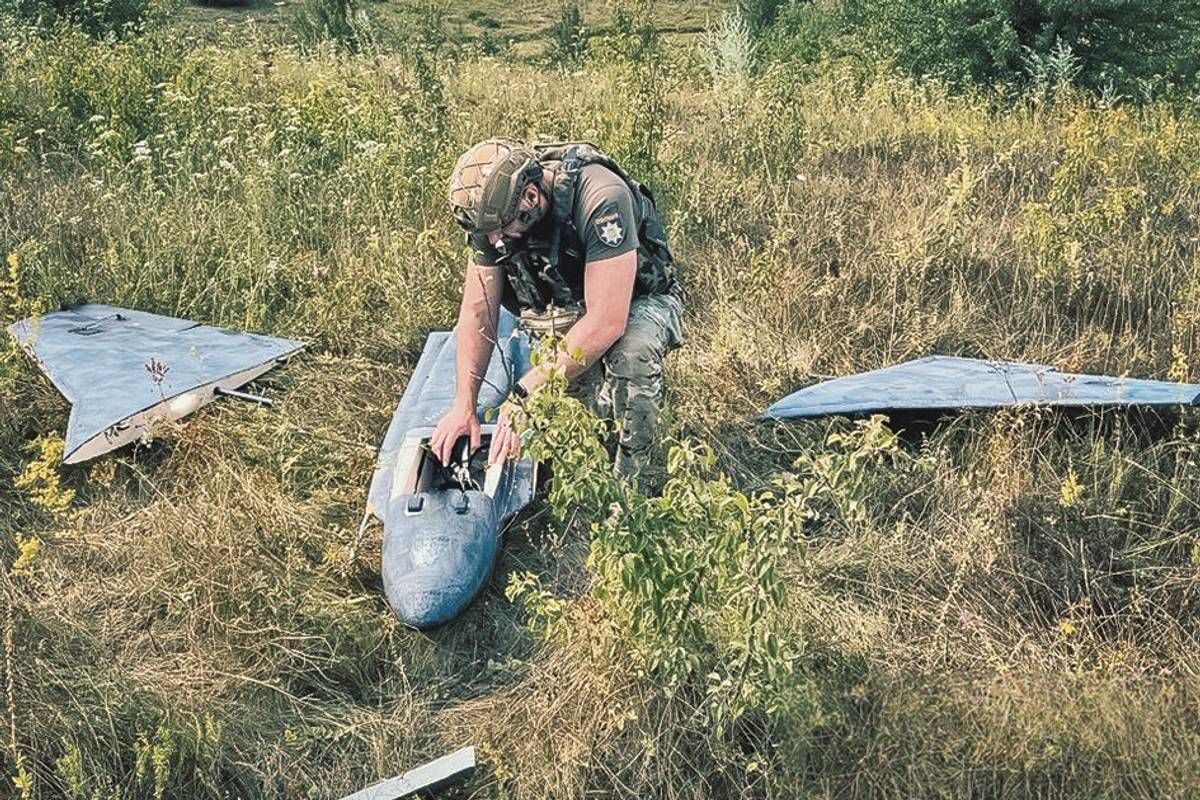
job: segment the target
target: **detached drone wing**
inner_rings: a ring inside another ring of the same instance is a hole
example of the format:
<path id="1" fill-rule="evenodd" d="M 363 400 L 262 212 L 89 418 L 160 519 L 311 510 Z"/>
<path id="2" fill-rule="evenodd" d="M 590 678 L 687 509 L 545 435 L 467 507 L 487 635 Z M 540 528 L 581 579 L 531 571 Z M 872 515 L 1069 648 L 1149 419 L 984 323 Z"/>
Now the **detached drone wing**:
<path id="1" fill-rule="evenodd" d="M 180 419 L 213 400 L 219 392 L 236 390 L 303 348 L 302 342 L 205 326 L 196 322 L 103 305 L 85 305 L 13 323 L 7 330 L 35 360 L 72 405 L 66 435 L 64 463 L 82 462 L 139 439 L 154 421 Z"/>

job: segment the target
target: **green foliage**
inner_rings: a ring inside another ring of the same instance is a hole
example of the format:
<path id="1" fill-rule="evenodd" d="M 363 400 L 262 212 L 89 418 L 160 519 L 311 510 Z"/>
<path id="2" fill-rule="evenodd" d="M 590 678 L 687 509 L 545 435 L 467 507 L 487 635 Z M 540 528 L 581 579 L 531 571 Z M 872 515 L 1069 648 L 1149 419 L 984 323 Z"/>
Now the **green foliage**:
<path id="1" fill-rule="evenodd" d="M 7 19 L 16 24 L 26 24 L 42 31 L 49 31 L 61 25 L 76 26 L 90 36 L 97 39 L 114 39 L 136 34 L 142 31 L 148 23 L 163 20 L 174 12 L 173 3 L 162 0 L 0 0 L 0 23 Z"/>
<path id="2" fill-rule="evenodd" d="M 24 763 L 24 759 L 19 757 L 17 761 L 15 773 L 11 778 L 13 784 L 13 788 L 16 789 L 21 800 L 30 800 L 33 796 L 34 784 L 33 775 L 28 772 Z"/>
<path id="3" fill-rule="evenodd" d="M 757 36 L 767 30 L 774 24 L 782 9 L 789 4 L 789 0 L 737 0 L 735 7 L 735 14 L 745 22 L 752 34 Z"/>
<path id="4" fill-rule="evenodd" d="M 844 0 L 832 3 L 793 4 L 782 14 L 773 42 L 774 53 L 803 58 L 856 51 L 859 55 L 896 65 L 913 74 L 940 77 L 961 88 L 970 85 L 1023 87 L 1045 81 L 1047 72 L 1054 73 L 1054 79 L 1098 91 L 1107 89 L 1138 97 L 1155 88 L 1170 89 L 1194 86 L 1200 66 L 1200 5 L 1193 0 L 1163 2 L 1114 0 L 1010 2 L 1006 0 L 921 0 L 915 3 L 896 0 Z"/>
<path id="5" fill-rule="evenodd" d="M 800 453 L 793 466 L 798 476 L 807 482 L 805 513 L 808 518 L 837 520 L 851 524 L 864 521 L 867 515 L 863 503 L 870 494 L 879 468 L 891 464 L 901 457 L 896 436 L 887 426 L 885 417 L 877 415 L 858 423 L 848 431 L 831 430 L 825 437 L 825 447 L 815 451 Z"/>
<path id="6" fill-rule="evenodd" d="M 717 91 L 745 90 L 752 75 L 755 57 L 755 42 L 751 29 L 742 17 L 734 14 L 725 14 L 712 26 L 705 31 L 700 42 L 701 54 Z"/>
<path id="7" fill-rule="evenodd" d="M 550 43 L 548 53 L 549 63 L 567 67 L 580 64 L 587 57 L 588 45 L 588 34 L 579 0 L 560 0 L 558 17 L 549 30 Z"/>
<path id="8" fill-rule="evenodd" d="M 9 572 L 15 577 L 33 578 L 35 565 L 42 542 L 37 536 L 27 537 L 16 534 L 14 540 L 17 551 Z"/>
<path id="9" fill-rule="evenodd" d="M 374 25 L 366 10 L 355 0 L 306 0 L 294 19 L 296 35 L 302 46 L 311 49 L 323 42 L 329 42 L 337 49 L 352 53 L 368 50 L 374 45 L 375 39 Z"/>
<path id="10" fill-rule="evenodd" d="M 491 30 L 485 29 L 480 35 L 478 41 L 478 51 L 480 55 L 487 56 L 500 56 L 507 52 L 510 48 L 511 44 L 511 40 L 504 40 L 494 34 Z"/>
<path id="11" fill-rule="evenodd" d="M 540 579 L 535 573 L 527 572 L 514 572 L 509 575 L 505 590 L 505 596 L 511 601 L 520 603 L 528 615 L 528 625 L 536 633 L 548 641 L 555 641 L 564 639 L 570 635 L 570 630 L 569 603 L 543 587 Z"/>
<path id="12" fill-rule="evenodd" d="M 411 26 L 408 42 L 413 61 L 413 67 L 422 107 L 426 110 L 426 164 L 445 149 L 448 130 L 447 108 L 444 80 L 448 70 L 449 38 L 445 30 L 446 6 L 432 1 L 416 5 L 410 15 Z"/>
<path id="13" fill-rule="evenodd" d="M 63 740 L 62 745 L 63 754 L 55 760 L 55 773 L 62 782 L 66 791 L 67 797 L 74 799 L 87 797 L 86 791 L 89 781 L 89 777 L 85 771 L 83 757 L 78 744 L 69 740 Z"/>
<path id="14" fill-rule="evenodd" d="M 703 685 L 703 706 L 719 737 L 730 723 L 754 708 L 773 715 L 807 701 L 804 688 L 796 683 L 793 665 L 805 643 L 781 637 L 778 618 L 786 598 L 780 570 L 790 551 L 801 551 L 803 520 L 817 518 L 817 502 L 827 502 L 849 520 L 858 517 L 870 467 L 896 452 L 895 438 L 877 417 L 845 433 L 831 432 L 819 453 L 800 457 L 796 471 L 774 479 L 770 489 L 749 494 L 734 489 L 727 476 L 717 473 L 711 448 L 692 442 L 673 445 L 667 459 L 667 479 L 659 497 L 647 497 L 613 476 L 600 437 L 604 425 L 565 393 L 560 375 L 526 404 L 525 421 L 534 432 L 527 451 L 534 459 L 553 461 L 556 476 L 548 495 L 554 516 L 563 522 L 578 515 L 586 522 L 591 539 L 587 566 L 593 577 L 592 596 L 606 612 L 615 641 L 634 656 L 639 667 L 670 695 L 685 686 Z M 564 601 L 548 593 L 532 575 L 520 574 L 509 581 L 508 596 L 522 601 L 539 631 L 551 639 L 572 636 Z"/>
<path id="15" fill-rule="evenodd" d="M 483 28 L 488 29 L 497 29 L 502 27 L 502 23 L 494 17 L 480 9 L 475 8 L 470 10 L 466 13 L 466 18 Z"/>
<path id="16" fill-rule="evenodd" d="M 609 152 L 629 171 L 643 181 L 653 181 L 659 170 L 659 152 L 665 133 L 666 101 L 669 79 L 658 32 L 651 22 L 652 0 L 617 0 L 613 4 L 613 32 L 602 50 L 611 54 L 611 58 L 628 86 L 628 112 L 623 119 L 623 129 L 616 140 L 606 143 Z"/>
<path id="17" fill-rule="evenodd" d="M 158 725 L 152 736 L 143 733 L 135 744 L 136 763 L 135 774 L 139 780 L 152 786 L 154 800 L 162 800 L 171 775 L 171 765 L 176 753 L 176 745 L 172 731 L 168 726 Z"/>
<path id="18" fill-rule="evenodd" d="M 42 310 L 40 302 L 28 296 L 28 290 L 24 285 L 24 278 L 21 265 L 22 257 L 20 252 L 16 251 L 7 254 L 3 270 L 0 274 L 0 317 L 7 319 L 17 319 L 39 315 Z"/>

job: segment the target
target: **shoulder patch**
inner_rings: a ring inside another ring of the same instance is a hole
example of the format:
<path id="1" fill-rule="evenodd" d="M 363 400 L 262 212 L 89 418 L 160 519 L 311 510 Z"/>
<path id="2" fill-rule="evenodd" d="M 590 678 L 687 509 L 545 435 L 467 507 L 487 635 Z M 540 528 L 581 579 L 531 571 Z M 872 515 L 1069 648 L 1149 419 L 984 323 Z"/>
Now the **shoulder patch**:
<path id="1" fill-rule="evenodd" d="M 601 242 L 610 247 L 617 247 L 624 241 L 626 234 L 619 215 L 615 210 L 601 215 L 595 219 L 594 224 L 595 230 Z"/>

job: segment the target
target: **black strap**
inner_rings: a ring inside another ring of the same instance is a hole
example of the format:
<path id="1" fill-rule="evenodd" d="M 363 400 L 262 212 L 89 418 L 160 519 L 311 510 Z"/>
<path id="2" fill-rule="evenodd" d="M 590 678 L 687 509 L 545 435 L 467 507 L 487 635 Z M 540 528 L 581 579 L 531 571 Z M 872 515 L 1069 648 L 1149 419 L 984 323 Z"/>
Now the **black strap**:
<path id="1" fill-rule="evenodd" d="M 555 173 L 554 184 L 552 189 L 553 211 L 556 223 L 552 236 L 549 258 L 553 267 L 557 268 L 566 245 L 563 234 L 565 230 L 571 238 L 578 239 L 578 234 L 574 221 L 574 208 L 577 183 L 583 164 L 578 155 L 578 146 L 571 146 L 564 154 Z"/>

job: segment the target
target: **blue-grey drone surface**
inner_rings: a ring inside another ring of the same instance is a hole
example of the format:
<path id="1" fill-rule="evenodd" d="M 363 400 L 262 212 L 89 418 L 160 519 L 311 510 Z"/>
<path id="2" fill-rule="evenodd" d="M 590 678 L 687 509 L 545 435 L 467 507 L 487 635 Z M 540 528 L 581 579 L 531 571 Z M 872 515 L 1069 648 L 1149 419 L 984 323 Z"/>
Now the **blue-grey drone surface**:
<path id="1" fill-rule="evenodd" d="M 1172 406 L 1195 405 L 1200 401 L 1200 385 L 1119 377 L 1058 372 L 1053 366 L 946 356 L 929 356 L 881 369 L 829 380 L 797 391 L 772 404 L 762 416 L 769 419 L 790 419 L 842 414 L 933 411 L 999 407 L 1011 405 L 1034 404 L 1075 407 L 1092 406 Z"/>
<path id="2" fill-rule="evenodd" d="M 304 347 L 302 342 L 201 325 L 196 322 L 100 304 L 89 304 L 15 322 L 7 330 L 34 359 L 72 406 L 67 428 L 64 463 L 76 463 L 90 459 L 140 438 L 156 420 L 177 420 L 214 399 L 219 392 L 236 390 Z"/>
<path id="3" fill-rule="evenodd" d="M 464 453 L 460 464 L 442 466 L 427 446 L 435 425 L 452 405 L 455 394 L 455 335 L 451 332 L 431 333 L 399 403 L 382 444 L 368 496 L 368 511 L 383 523 L 382 578 L 388 603 L 402 622 L 420 629 L 433 628 L 457 616 L 483 588 L 494 566 L 502 524 L 533 500 L 537 466 L 527 457 L 486 466 L 487 446 L 493 426 L 483 425 L 484 447 L 472 456 Z M 530 368 L 530 340 L 516 329 L 516 317 L 502 310 L 496 344 L 482 383 L 477 407 L 481 420 L 504 401 L 514 380 Z"/>

